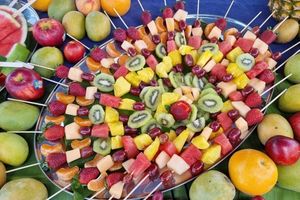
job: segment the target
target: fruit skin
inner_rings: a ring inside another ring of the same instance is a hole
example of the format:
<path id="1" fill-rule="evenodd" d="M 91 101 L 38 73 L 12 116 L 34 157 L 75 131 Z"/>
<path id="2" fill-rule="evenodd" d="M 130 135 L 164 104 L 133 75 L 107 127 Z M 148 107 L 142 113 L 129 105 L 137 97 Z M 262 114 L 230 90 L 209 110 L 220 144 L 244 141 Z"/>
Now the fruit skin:
<path id="1" fill-rule="evenodd" d="M 296 113 L 289 118 L 289 121 L 292 128 L 294 132 L 294 136 L 297 141 L 300 142 L 300 112 Z"/>
<path id="2" fill-rule="evenodd" d="M 42 12 L 46 12 L 47 11 L 50 4 L 52 0 L 39 0 L 35 1 L 32 5 L 33 8 L 37 10 Z"/>
<path id="3" fill-rule="evenodd" d="M 8 133 L 1 133 L 0 136 L 0 144 L 1 142 L 0 151 L 0 159 L 3 163 L 8 164 L 15 167 L 22 165 L 27 158 L 28 157 L 29 149 L 28 145 L 25 139 L 20 136 L 16 134 L 10 133 L 6 132 Z"/>
<path id="4" fill-rule="evenodd" d="M 227 176 L 220 172 L 215 170 L 211 170 L 207 172 L 202 174 L 193 182 L 189 192 L 189 196 L 191 200 L 197 200 L 201 199 L 210 200 L 225 200 L 234 199 L 236 191 L 233 184 L 231 182 Z"/>
<path id="5" fill-rule="evenodd" d="M 71 11 L 64 15 L 64 16 L 62 20 L 62 23 L 66 32 L 72 36 L 79 40 L 83 39 L 85 35 L 85 17 L 81 12 L 75 11 Z"/>
<path id="6" fill-rule="evenodd" d="M 78 42 L 74 41 L 69 41 L 64 48 L 64 55 L 67 61 L 71 63 L 76 63 L 80 61 L 84 56 L 85 52 L 85 49 L 83 45 Z"/>
<path id="7" fill-rule="evenodd" d="M 101 5 L 104 11 L 105 10 L 110 16 L 117 17 L 116 13 L 114 12 L 113 8 L 115 8 L 120 15 L 121 16 L 125 15 L 129 10 L 131 6 L 131 0 L 101 0 Z"/>
<path id="8" fill-rule="evenodd" d="M 298 192 L 300 192 L 300 175 L 299 177 L 300 169 L 300 159 L 298 159 L 298 160 L 295 164 L 288 166 L 277 166 L 278 168 L 279 177 L 278 178 L 278 186 L 282 187 L 283 188 Z"/>
<path id="9" fill-rule="evenodd" d="M 79 11 L 85 15 L 87 15 L 91 12 L 93 11 L 97 11 L 100 10 L 100 0 L 75 0 L 76 6 L 78 11 Z"/>
<path id="10" fill-rule="evenodd" d="M 262 195 L 270 191 L 275 185 L 277 181 L 278 175 L 277 167 L 273 161 L 265 154 L 259 151 L 251 149 L 243 149 L 233 154 L 229 161 L 228 168 L 230 177 L 233 183 L 237 189 L 246 194 L 253 196 L 258 195 Z"/>
<path id="11" fill-rule="evenodd" d="M 63 127 L 59 125 L 54 125 L 50 127 L 44 132 L 44 135 L 45 139 L 51 141 L 55 141 L 63 138 L 65 134 L 64 133 L 64 127 Z"/>
<path id="12" fill-rule="evenodd" d="M 56 67 L 62 64 L 63 64 L 64 61 L 63 56 L 60 50 L 54 47 L 45 47 L 38 49 L 33 55 L 30 62 L 44 66 L 50 67 L 51 68 L 56 69 Z M 49 78 L 55 73 L 51 70 L 50 70 L 39 68 L 35 68 L 35 72 L 36 71 L 42 76 L 48 78 Z"/>
<path id="13" fill-rule="evenodd" d="M 278 114 L 268 114 L 266 115 L 265 115 L 263 120 L 258 126 L 258 137 L 262 144 L 264 144 L 268 141 L 267 140 L 274 136 L 279 135 L 285 136 L 291 138 L 293 138 L 293 131 L 290 125 L 286 119 L 280 115 Z"/>
<path id="14" fill-rule="evenodd" d="M 13 180 L 5 184 L 0 191 L 0 199 L 3 200 L 10 200 L 14 199 L 23 200 L 29 200 L 27 199 L 34 200 L 38 200 L 47 199 L 48 195 L 47 189 L 41 182 L 31 178 L 22 178 L 14 180 Z"/>
<path id="15" fill-rule="evenodd" d="M 0 190 L 1 188 L 5 183 L 6 181 L 6 170 L 5 166 L 1 161 L 0 164 Z"/>
<path id="16" fill-rule="evenodd" d="M 287 60 L 289 61 L 285 64 L 284 71 L 285 76 L 288 76 L 290 74 L 294 74 L 288 78 L 288 80 L 294 83 L 300 83 L 300 72 L 299 68 L 300 60 L 300 54 L 298 54 Z"/>
<path id="17" fill-rule="evenodd" d="M 32 30 L 34 39 L 42 46 L 58 46 L 62 44 L 64 39 L 64 34 L 65 34 L 63 25 L 58 21 L 54 19 L 46 18 L 44 18 L 40 20 L 34 25 Z"/>
<path id="18" fill-rule="evenodd" d="M 271 138 L 270 138 L 265 145 L 265 149 L 266 153 L 270 156 L 275 163 L 279 165 L 291 165 L 295 163 L 296 163 L 300 156 L 300 145 L 296 140 L 283 136 L 275 136 Z"/>
<path id="19" fill-rule="evenodd" d="M 57 0 L 52 0 L 48 8 L 48 16 L 51 18 L 53 18 L 59 21 L 61 21 L 64 15 L 68 12 L 74 10 L 76 10 L 76 8 L 74 0 L 63 0 L 65 1 Z"/>
<path id="20" fill-rule="evenodd" d="M 0 117 L 0 127 L 5 130 L 8 131 L 16 131 L 27 130 L 33 127 L 33 126 L 36 122 L 39 116 L 39 109 L 36 107 L 32 105 L 25 104 L 25 103 L 9 101 L 6 101 L 0 104 L 0 111 L 1 115 L 6 117 Z"/>
<path id="21" fill-rule="evenodd" d="M 293 5 L 298 2 L 295 0 L 287 1 L 269 0 L 269 1 L 268 5 L 271 11 L 271 12 L 275 11 L 273 15 L 274 18 L 279 21 L 283 20 L 286 16 L 290 16 L 290 17 L 295 19 L 298 20 L 300 19 L 299 13 L 297 12 L 298 8 L 298 6 L 293 6 Z"/>
<path id="22" fill-rule="evenodd" d="M 5 86 L 9 94 L 15 98 L 25 100 L 36 100 L 42 97 L 44 93 L 43 81 L 38 73 L 33 70 L 25 68 L 18 68 L 8 75 L 6 79 Z"/>
<path id="23" fill-rule="evenodd" d="M 288 88 L 288 90 L 280 97 L 279 102 L 279 109 L 285 112 L 293 113 L 294 112 L 299 112 L 300 110 L 300 102 L 299 98 L 295 98 L 295 96 L 299 96 L 300 94 L 300 84 L 296 84 Z"/>
<path id="24" fill-rule="evenodd" d="M 287 43 L 293 40 L 297 35 L 299 31 L 299 26 L 298 22 L 294 19 L 287 19 L 275 32 L 275 33 L 277 36 L 276 42 L 279 43 Z M 273 28 L 275 29 L 277 26 L 277 25 Z"/>
<path id="25" fill-rule="evenodd" d="M 85 23 L 86 31 L 89 38 L 90 39 L 93 41 L 98 42 L 104 39 L 110 34 L 111 30 L 111 25 L 109 20 L 106 15 L 98 11 L 93 11 L 87 15 Z"/>

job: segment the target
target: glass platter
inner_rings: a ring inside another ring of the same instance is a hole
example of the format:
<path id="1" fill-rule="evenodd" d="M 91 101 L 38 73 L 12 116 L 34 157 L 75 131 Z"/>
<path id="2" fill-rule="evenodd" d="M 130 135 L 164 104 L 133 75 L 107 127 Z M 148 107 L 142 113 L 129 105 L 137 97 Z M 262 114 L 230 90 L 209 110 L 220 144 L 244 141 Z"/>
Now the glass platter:
<path id="1" fill-rule="evenodd" d="M 139 199 L 144 197 L 160 183 L 159 178 L 153 181 L 147 180 L 132 194 L 130 199 Z M 196 178 L 191 175 L 189 171 L 180 176 L 174 175 L 176 182 L 175 186 L 171 188 L 164 188 L 162 185 L 159 189 L 162 191 L 166 191 L 171 190 L 189 182 Z M 41 169 L 45 175 L 52 183 L 57 185 L 61 189 L 70 183 L 68 182 L 59 181 L 54 171 L 53 170 L 44 171 L 43 165 L 39 165 Z M 39 139 L 39 134 L 36 134 L 34 143 L 35 147 L 35 153 L 37 160 L 43 163 L 44 159 L 40 151 L 40 146 L 45 143 L 54 144 L 48 141 L 44 141 Z M 247 136 L 243 139 L 239 145 L 235 147 L 232 151 L 221 159 L 216 163 L 208 168 L 207 170 L 211 169 L 218 165 L 239 147 L 250 135 L 254 131 L 256 127 L 252 127 L 248 132 Z M 47 99 L 46 104 L 56 99 L 55 94 L 58 92 L 67 92 L 67 89 L 65 87 L 57 85 L 53 90 Z M 43 108 L 40 115 L 36 128 L 36 130 L 41 130 L 45 125 L 45 117 L 48 113 L 47 109 Z M 234 19 L 228 18 L 227 17 L 228 27 L 234 27 L 240 30 L 246 26 L 245 24 Z M 202 21 L 206 23 L 210 23 L 221 17 L 216 15 L 201 14 L 200 17 Z M 85 58 L 77 64 L 84 71 L 88 71 L 85 61 Z M 262 97 L 267 104 L 271 99 L 273 90 Z M 101 193 L 98 197 L 100 200 L 101 198 L 106 199 L 110 197 L 110 196 L 107 190 Z M 127 193 L 129 193 L 134 186 L 134 184 L 124 188 L 123 197 L 125 197 Z M 193 23 L 197 15 L 189 15 L 187 20 L 189 24 Z M 105 48 L 106 44 L 114 40 L 110 40 L 99 47 Z M 72 190 L 65 190 L 69 193 L 72 194 Z M 266 89 L 268 89 L 269 85 Z M 136 183 L 139 181 L 138 179 Z"/>

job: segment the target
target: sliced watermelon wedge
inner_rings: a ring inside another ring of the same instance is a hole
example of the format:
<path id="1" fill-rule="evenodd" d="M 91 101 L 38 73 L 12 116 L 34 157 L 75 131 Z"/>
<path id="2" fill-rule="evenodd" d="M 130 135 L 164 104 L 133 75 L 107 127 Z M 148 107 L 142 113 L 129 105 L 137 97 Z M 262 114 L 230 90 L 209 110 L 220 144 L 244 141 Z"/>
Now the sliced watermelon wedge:
<path id="1" fill-rule="evenodd" d="M 0 10 L 0 41 L 5 38 L 12 33 L 20 29 L 21 25 L 21 24 L 8 13 Z"/>

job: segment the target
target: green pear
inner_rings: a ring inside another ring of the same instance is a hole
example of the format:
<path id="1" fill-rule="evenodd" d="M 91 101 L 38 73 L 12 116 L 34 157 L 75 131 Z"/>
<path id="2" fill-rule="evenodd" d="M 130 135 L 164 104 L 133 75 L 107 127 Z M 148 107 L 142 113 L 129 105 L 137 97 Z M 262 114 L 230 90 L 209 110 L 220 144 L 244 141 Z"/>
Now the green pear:
<path id="1" fill-rule="evenodd" d="M 279 186 L 286 189 L 292 190 L 298 192 L 300 192 L 300 175 L 299 177 L 300 171 L 300 159 L 298 159 L 298 160 L 295 164 L 287 166 L 277 166 L 278 170 L 278 175 L 279 173 L 278 180 L 278 186 Z"/>
<path id="2" fill-rule="evenodd" d="M 6 180 L 6 169 L 3 163 L 1 161 L 0 164 L 0 188 L 5 184 Z"/>
<path id="3" fill-rule="evenodd" d="M 296 84 L 288 88 L 288 90 L 280 97 L 279 102 L 279 107 L 282 111 L 291 113 L 295 112 L 299 112 L 300 110 L 300 84 Z"/>
<path id="4" fill-rule="evenodd" d="M 104 14 L 98 11 L 94 11 L 92 12 L 91 12 L 87 15 L 85 25 L 88 37 L 93 41 L 98 42 L 104 39 L 110 34 L 111 30 L 111 25 L 109 20 L 107 16 Z"/>
<path id="5" fill-rule="evenodd" d="M 75 11 L 69 11 L 63 18 L 62 23 L 64 27 L 66 32 L 77 39 L 80 40 L 85 36 L 85 17 L 81 12 Z"/>
<path id="6" fill-rule="evenodd" d="M 25 139 L 22 137 L 16 134 L 12 133 L 0 133 L 0 159 L 3 163 L 11 165 L 16 167 L 22 165 L 25 161 L 27 158 L 29 152 L 29 148 L 27 143 Z"/>
<path id="7" fill-rule="evenodd" d="M 73 10 L 77 10 L 76 9 L 75 1 L 73 0 L 52 0 L 48 8 L 48 16 L 51 18 L 53 18 L 59 21 L 62 21 L 63 18 L 66 13 Z"/>

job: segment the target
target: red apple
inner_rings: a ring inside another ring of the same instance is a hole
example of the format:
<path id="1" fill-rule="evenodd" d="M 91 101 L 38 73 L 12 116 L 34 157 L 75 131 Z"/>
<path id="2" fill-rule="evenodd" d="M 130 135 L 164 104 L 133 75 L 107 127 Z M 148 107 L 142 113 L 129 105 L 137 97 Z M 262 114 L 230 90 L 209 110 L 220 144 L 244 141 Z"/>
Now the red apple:
<path id="1" fill-rule="evenodd" d="M 68 62 L 72 63 L 76 63 L 80 61 L 84 56 L 85 52 L 85 49 L 83 45 L 78 42 L 74 41 L 69 41 L 64 48 L 64 55 Z"/>
<path id="2" fill-rule="evenodd" d="M 58 46 L 62 44 L 64 40 L 65 36 L 64 28 L 62 24 L 58 21 L 54 19 L 46 18 L 44 18 L 40 20 L 33 26 L 33 35 L 35 39 L 40 45 L 45 46 Z"/>
<path id="3" fill-rule="evenodd" d="M 279 165 L 291 165 L 297 162 L 300 156 L 300 144 L 295 140 L 291 138 L 283 136 L 278 135 L 271 138 L 266 142 L 265 146 L 265 150 L 266 152 L 275 163 Z"/>
<path id="4" fill-rule="evenodd" d="M 296 113 L 289 118 L 289 121 L 293 130 L 295 138 L 299 143 L 300 141 L 300 112 L 299 112 L 297 113 Z"/>
<path id="5" fill-rule="evenodd" d="M 33 70 L 25 68 L 18 68 L 12 72 L 8 75 L 6 79 L 5 84 L 6 89 L 11 96 L 18 99 L 27 100 L 36 100 L 42 97 L 44 93 L 43 81 L 42 80 L 39 74 Z"/>
<path id="6" fill-rule="evenodd" d="M 189 116 L 192 110 L 190 105 L 187 102 L 183 101 L 180 101 L 173 103 L 170 108 L 170 112 L 173 116 L 176 121 L 180 121 L 183 120 L 188 119 Z"/>

